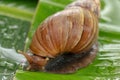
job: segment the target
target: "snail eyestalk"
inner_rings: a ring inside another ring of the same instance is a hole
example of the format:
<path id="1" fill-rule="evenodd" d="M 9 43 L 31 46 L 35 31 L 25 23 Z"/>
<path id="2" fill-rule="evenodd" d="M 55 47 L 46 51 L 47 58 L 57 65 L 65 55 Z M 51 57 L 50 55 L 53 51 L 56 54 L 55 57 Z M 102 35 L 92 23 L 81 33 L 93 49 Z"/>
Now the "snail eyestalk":
<path id="1" fill-rule="evenodd" d="M 33 59 L 26 53 L 22 51 L 18 50 L 18 54 L 19 53 L 25 56 L 26 58 L 30 63 L 33 62 Z"/>

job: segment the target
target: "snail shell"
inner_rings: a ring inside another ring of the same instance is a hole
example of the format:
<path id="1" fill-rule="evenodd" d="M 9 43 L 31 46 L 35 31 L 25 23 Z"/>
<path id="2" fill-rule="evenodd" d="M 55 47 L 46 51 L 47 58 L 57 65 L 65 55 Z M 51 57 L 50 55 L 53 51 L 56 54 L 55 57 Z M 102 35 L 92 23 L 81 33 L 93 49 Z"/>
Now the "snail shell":
<path id="1" fill-rule="evenodd" d="M 79 0 L 77 1 L 76 1 L 66 7 L 65 10 L 58 12 L 55 14 L 49 17 L 39 26 L 34 35 L 32 39 L 32 41 L 30 45 L 30 50 L 32 54 L 33 55 L 30 55 L 24 54 L 28 60 L 30 64 L 30 68 L 28 69 L 41 70 L 50 72 L 61 73 L 71 73 L 75 71 L 80 68 L 84 67 L 87 65 L 94 59 L 97 52 L 97 44 L 96 44 L 98 33 L 98 25 L 99 9 L 100 11 L 99 4 L 99 0 Z"/>

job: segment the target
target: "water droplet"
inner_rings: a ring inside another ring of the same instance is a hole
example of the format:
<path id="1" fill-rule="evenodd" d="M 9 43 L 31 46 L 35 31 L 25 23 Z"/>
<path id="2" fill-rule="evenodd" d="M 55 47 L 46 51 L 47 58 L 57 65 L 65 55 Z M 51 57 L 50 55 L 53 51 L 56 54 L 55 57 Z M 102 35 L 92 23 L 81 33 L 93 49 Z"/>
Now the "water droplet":
<path id="1" fill-rule="evenodd" d="M 5 22 L 4 21 L 0 21 L 0 25 L 3 26 L 5 25 Z"/>
<path id="2" fill-rule="evenodd" d="M 7 77 L 5 76 L 3 76 L 2 80 L 7 80 Z"/>
<path id="3" fill-rule="evenodd" d="M 16 3 L 9 3 L 11 4 L 7 4 L 7 6 L 11 7 L 16 5 Z"/>
<path id="4" fill-rule="evenodd" d="M 22 5 L 17 8 L 24 9 L 27 7 L 25 5 Z"/>
<path id="5" fill-rule="evenodd" d="M 24 38 L 26 36 L 26 32 L 24 32 L 23 35 Z"/>
<path id="6" fill-rule="evenodd" d="M 20 40 L 21 38 L 21 36 L 17 36 L 17 39 Z"/>
<path id="7" fill-rule="evenodd" d="M 3 34 L 4 38 L 8 39 L 12 39 L 14 35 L 14 33 L 10 34 L 5 33 Z"/>
<path id="8" fill-rule="evenodd" d="M 5 33 L 7 30 L 8 29 L 5 28 L 1 29 L 1 33 Z"/>
<path id="9" fill-rule="evenodd" d="M 11 25 L 7 27 L 9 27 L 9 29 L 17 29 L 18 27 L 18 25 Z"/>

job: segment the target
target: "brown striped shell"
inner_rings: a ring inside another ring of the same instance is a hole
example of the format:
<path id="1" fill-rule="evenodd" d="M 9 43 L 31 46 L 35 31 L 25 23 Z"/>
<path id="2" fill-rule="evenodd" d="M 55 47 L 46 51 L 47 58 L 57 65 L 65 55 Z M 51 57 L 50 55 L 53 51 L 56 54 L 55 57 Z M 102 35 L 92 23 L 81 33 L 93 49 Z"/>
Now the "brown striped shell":
<path id="1" fill-rule="evenodd" d="M 55 14 L 49 17 L 44 21 L 41 24 L 38 28 L 33 36 L 32 41 L 30 45 L 30 50 L 32 54 L 30 54 L 30 55 L 23 52 L 19 52 L 22 54 L 26 57 L 29 63 L 27 70 L 40 70 L 48 72 L 59 73 L 72 73 L 79 69 L 84 67 L 91 63 L 92 61 L 95 57 L 97 53 L 98 49 L 97 45 L 98 27 L 98 21 L 100 8 L 100 4 L 99 0 L 80 0 L 76 1 L 66 7 L 65 10 L 58 12 Z"/>
<path id="2" fill-rule="evenodd" d="M 66 9 L 55 14 L 49 17 L 39 26 L 34 35 L 30 46 L 30 49 L 32 53 L 38 55 L 38 56 L 49 57 L 53 58 L 54 57 L 58 55 L 62 54 L 66 52 L 71 52 L 75 54 L 80 53 L 81 53 L 90 49 L 93 44 L 94 44 L 97 39 L 98 33 L 98 24 L 99 8 L 97 2 L 99 0 L 91 0 L 89 1 L 85 0 L 77 1 L 69 5 Z M 88 2 L 89 4 L 85 3 Z M 92 6 L 90 5 L 93 4 Z"/>

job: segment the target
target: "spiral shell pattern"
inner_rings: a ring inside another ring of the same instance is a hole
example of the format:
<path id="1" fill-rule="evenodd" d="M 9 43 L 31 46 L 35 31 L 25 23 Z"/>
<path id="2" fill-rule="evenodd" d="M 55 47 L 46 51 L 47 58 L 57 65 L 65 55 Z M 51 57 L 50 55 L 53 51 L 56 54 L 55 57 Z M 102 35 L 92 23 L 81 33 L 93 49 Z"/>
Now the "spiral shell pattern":
<path id="1" fill-rule="evenodd" d="M 30 45 L 30 49 L 33 54 L 40 56 L 46 57 L 50 57 L 52 58 L 58 55 L 63 54 L 66 52 L 70 52 L 75 54 L 79 54 L 90 49 L 96 41 L 97 40 L 98 32 L 98 26 L 99 8 L 98 0 L 78 0 L 69 5 L 62 11 L 58 12 L 55 14 L 49 17 L 44 21 L 42 22 L 36 31 L 33 37 L 32 41 Z M 83 3 L 86 2 L 88 3 Z"/>

